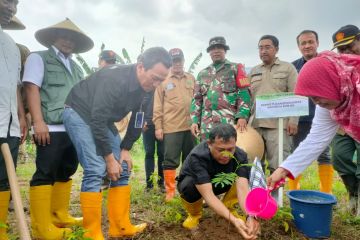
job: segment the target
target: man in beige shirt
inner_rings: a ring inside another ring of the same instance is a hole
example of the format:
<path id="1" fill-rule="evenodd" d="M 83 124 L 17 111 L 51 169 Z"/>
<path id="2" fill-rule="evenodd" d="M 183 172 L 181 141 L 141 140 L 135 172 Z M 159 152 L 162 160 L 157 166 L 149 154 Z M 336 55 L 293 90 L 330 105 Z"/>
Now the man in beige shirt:
<path id="1" fill-rule="evenodd" d="M 164 154 L 163 171 L 165 183 L 166 195 L 166 202 L 170 201 L 175 195 L 175 185 L 176 169 L 180 163 L 180 155 L 183 162 L 192 149 L 195 145 L 195 141 L 190 130 L 191 123 L 190 116 L 190 106 L 193 94 L 195 79 L 191 74 L 184 72 L 184 56 L 182 50 L 178 48 L 174 48 L 169 51 L 173 64 L 170 73 L 165 81 L 158 86 L 154 94 L 154 100 L 153 121 L 155 125 L 155 134 L 157 139 L 164 141 Z"/>
<path id="2" fill-rule="evenodd" d="M 252 68 L 249 75 L 251 86 L 252 99 L 255 104 L 255 100 L 256 96 L 274 93 L 287 92 L 293 92 L 296 82 L 297 76 L 297 72 L 294 66 L 290 63 L 279 60 L 276 56 L 279 49 L 279 41 L 275 36 L 269 35 L 265 35 L 260 38 L 258 45 L 259 55 L 262 63 Z M 257 119 L 254 110 L 250 119 L 254 119 L 252 125 L 264 139 L 266 149 L 264 158 L 269 162 L 269 169 L 272 173 L 278 166 L 278 124 L 278 119 Z M 298 118 L 292 117 L 284 119 L 284 138 L 283 153 L 285 158 L 290 154 L 292 137 L 297 131 Z"/>

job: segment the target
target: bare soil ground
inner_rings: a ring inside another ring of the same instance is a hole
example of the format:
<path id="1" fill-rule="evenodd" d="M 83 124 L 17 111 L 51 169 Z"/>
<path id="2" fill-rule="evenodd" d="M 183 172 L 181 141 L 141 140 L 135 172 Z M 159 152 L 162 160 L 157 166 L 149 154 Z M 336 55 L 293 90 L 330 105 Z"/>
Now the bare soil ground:
<path id="1" fill-rule="evenodd" d="M 225 220 L 215 215 L 211 209 L 205 208 L 204 213 L 197 230 L 192 231 L 188 231 L 181 227 L 181 223 L 185 218 L 186 214 L 182 207 L 178 198 L 174 204 L 166 205 L 163 200 L 163 194 L 156 190 L 149 193 L 144 191 L 144 179 L 143 166 L 141 165 L 134 169 L 132 181 L 132 196 L 131 217 L 134 224 L 142 222 L 148 222 L 148 229 L 143 233 L 130 239 L 148 240 L 146 239 L 165 240 L 230 240 L 243 239 L 235 230 L 234 227 Z M 338 204 L 333 215 L 331 240 L 360 240 L 360 223 L 355 224 L 344 220 L 343 212 L 347 202 L 345 193 L 343 197 L 338 197 Z M 273 240 L 307 239 L 304 235 L 297 231 L 292 222 L 289 222 L 289 228 L 286 232 L 282 221 L 262 221 L 262 233 L 259 239 Z M 21 187 L 21 193 L 27 217 L 27 222 L 30 223 L 29 210 L 28 191 L 29 187 L 28 183 L 34 170 L 34 164 L 30 162 L 25 164 L 19 164 L 18 171 L 19 184 Z M 81 175 L 82 175 L 80 167 L 74 178 L 74 184 L 72 194 L 70 212 L 76 216 L 81 216 L 79 199 Z M 20 239 L 17 231 L 16 222 L 14 211 L 9 214 L 9 230 L 10 240 Z M 104 201 L 102 222 L 104 235 L 106 235 L 108 229 L 106 201 Z M 104 196 L 107 195 L 105 190 Z"/>

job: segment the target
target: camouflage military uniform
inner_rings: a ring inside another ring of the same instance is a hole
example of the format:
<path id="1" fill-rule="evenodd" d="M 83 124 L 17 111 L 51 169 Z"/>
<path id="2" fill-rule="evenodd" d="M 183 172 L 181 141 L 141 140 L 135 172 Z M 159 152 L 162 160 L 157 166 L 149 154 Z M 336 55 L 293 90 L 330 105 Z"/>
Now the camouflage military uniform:
<path id="1" fill-rule="evenodd" d="M 203 140 L 207 139 L 208 134 L 212 127 L 218 123 L 225 123 L 236 124 L 236 120 L 240 118 L 246 119 L 249 117 L 250 109 L 250 95 L 248 85 L 244 84 L 244 87 L 238 87 L 235 80 L 237 72 L 238 65 L 227 60 L 226 59 L 223 63 L 210 65 L 199 73 L 195 85 L 194 97 L 193 97 L 191 105 L 191 115 L 192 123 L 199 124 L 201 131 L 201 139 Z"/>

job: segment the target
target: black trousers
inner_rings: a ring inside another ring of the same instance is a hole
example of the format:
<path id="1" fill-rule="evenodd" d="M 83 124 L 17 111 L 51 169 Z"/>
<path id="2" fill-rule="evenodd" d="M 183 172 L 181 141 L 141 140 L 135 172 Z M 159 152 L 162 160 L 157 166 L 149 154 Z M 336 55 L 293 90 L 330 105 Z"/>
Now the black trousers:
<path id="1" fill-rule="evenodd" d="M 192 135 L 190 130 L 186 130 L 188 131 L 184 131 L 172 133 L 168 133 L 164 134 L 164 153 L 163 170 L 173 170 L 177 169 L 180 164 L 180 156 L 182 164 L 186 158 L 193 148 L 196 146 L 195 139 Z"/>
<path id="2" fill-rule="evenodd" d="M 52 185 L 56 182 L 66 182 L 70 180 L 72 175 L 76 172 L 78 165 L 78 161 L 76 151 L 71 141 L 66 132 L 50 132 L 50 144 L 45 146 L 37 145 L 36 166 L 36 170 L 30 182 L 30 186 Z"/>
<path id="3" fill-rule="evenodd" d="M 11 153 L 15 167 L 16 167 L 18 154 L 19 146 L 20 142 L 20 138 L 16 137 L 10 137 L 9 132 L 7 138 L 0 138 L 0 145 L 4 143 L 8 143 Z M 0 191 L 8 191 L 10 188 L 8 177 L 6 169 L 5 161 L 3 156 L 1 152 L 0 155 Z"/>
<path id="4" fill-rule="evenodd" d="M 197 201 L 202 197 L 195 185 L 194 178 L 190 176 L 186 176 L 186 177 L 182 179 L 178 182 L 177 187 L 178 191 L 183 199 L 190 203 L 196 202 Z M 223 188 L 219 183 L 215 188 L 215 184 L 212 184 L 213 191 L 215 195 L 219 195 L 228 191 L 231 187 L 231 185 L 225 185 Z"/>

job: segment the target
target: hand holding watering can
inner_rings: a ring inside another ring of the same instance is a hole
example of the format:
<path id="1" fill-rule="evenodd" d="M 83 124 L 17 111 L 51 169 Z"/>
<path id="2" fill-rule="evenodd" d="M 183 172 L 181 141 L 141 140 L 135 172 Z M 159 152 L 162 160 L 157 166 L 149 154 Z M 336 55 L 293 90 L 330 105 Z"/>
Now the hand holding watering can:
<path id="1" fill-rule="evenodd" d="M 276 184 L 274 188 L 266 188 L 268 189 L 260 188 L 255 188 L 249 192 L 245 200 L 245 209 L 247 213 L 251 216 L 253 216 L 267 220 L 267 219 L 271 219 L 276 213 L 278 208 L 276 200 L 272 197 L 270 193 L 284 183 L 286 181 L 283 179 L 276 183 Z"/>

